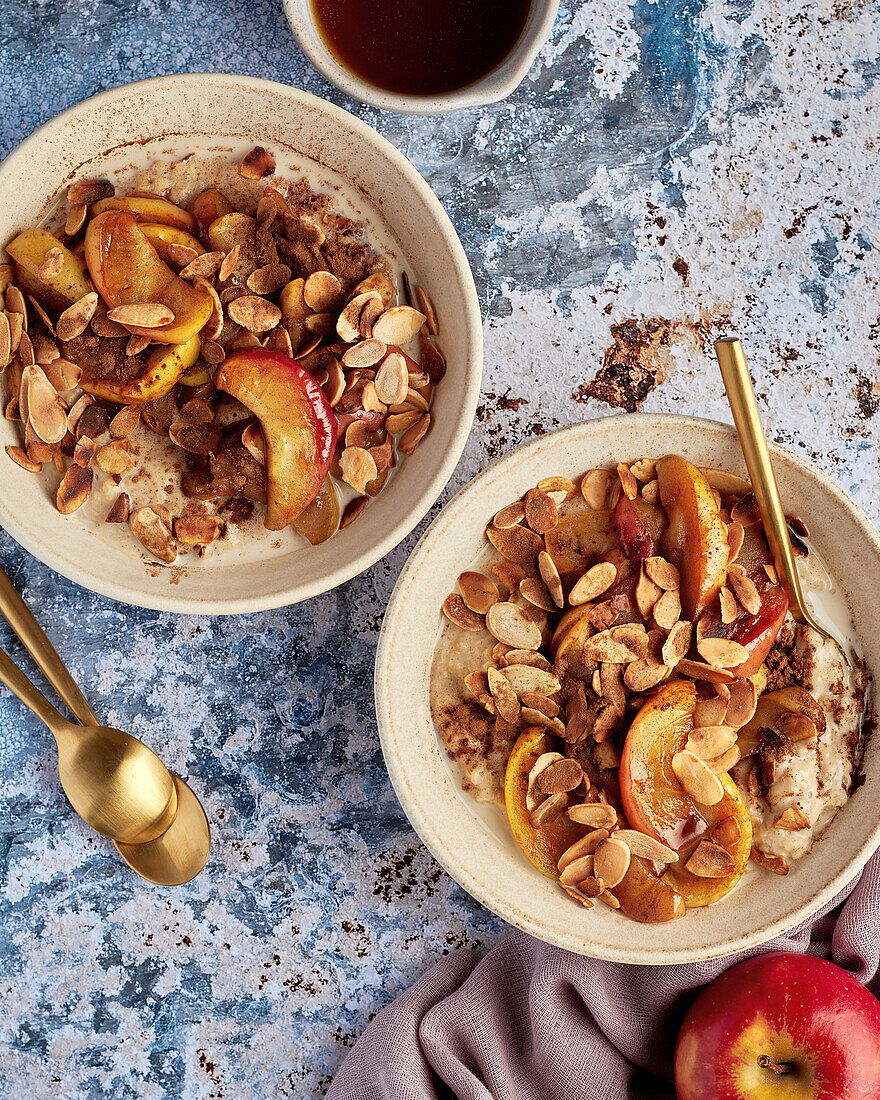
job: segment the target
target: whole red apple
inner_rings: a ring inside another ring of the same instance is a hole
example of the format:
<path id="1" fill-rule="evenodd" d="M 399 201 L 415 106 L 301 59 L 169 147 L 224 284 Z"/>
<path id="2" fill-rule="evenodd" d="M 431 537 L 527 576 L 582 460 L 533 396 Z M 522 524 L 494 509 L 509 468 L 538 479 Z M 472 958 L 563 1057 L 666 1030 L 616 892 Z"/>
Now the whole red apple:
<path id="1" fill-rule="evenodd" d="M 675 1056 L 675 1082 L 678 1100 L 880 1100 L 880 1002 L 845 971 L 829 962 L 804 954 L 772 953 L 758 956 L 732 967 L 701 993 L 687 1014 L 678 1039 Z"/>

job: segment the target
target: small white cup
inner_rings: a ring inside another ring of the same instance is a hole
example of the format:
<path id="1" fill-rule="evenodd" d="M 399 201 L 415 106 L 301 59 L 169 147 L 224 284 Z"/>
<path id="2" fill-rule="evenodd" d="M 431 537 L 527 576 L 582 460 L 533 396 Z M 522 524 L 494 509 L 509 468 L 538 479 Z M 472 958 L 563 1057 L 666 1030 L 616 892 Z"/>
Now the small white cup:
<path id="1" fill-rule="evenodd" d="M 480 80 L 461 89 L 446 94 L 430 96 L 411 96 L 389 92 L 361 79 L 339 63 L 326 44 L 318 29 L 310 0 L 284 0 L 286 17 L 304 52 L 311 62 L 324 76 L 341 90 L 361 102 L 393 112 L 417 115 L 435 115 L 486 104 L 507 98 L 524 79 L 540 49 L 549 36 L 558 10 L 559 0 L 533 0 L 527 21 L 519 40 L 503 62 Z"/>

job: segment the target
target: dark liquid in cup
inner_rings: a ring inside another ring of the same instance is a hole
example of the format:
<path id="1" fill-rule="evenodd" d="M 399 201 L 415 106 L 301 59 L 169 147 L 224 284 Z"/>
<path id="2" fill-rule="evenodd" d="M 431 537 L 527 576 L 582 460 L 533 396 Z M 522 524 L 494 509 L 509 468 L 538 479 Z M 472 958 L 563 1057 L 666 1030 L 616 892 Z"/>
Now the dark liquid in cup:
<path id="1" fill-rule="evenodd" d="M 532 0 L 337 0 L 312 0 L 318 28 L 325 42 L 340 64 L 358 77 L 384 90 L 405 95 L 436 95 L 458 90 L 481 79 L 499 65 L 513 49 L 525 26 Z"/>

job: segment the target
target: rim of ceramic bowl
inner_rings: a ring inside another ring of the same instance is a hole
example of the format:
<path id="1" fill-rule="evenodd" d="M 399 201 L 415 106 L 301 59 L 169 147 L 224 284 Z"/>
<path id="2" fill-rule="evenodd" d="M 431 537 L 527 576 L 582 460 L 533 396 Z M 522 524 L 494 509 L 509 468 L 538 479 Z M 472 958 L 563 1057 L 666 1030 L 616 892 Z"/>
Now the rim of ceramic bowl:
<path id="1" fill-rule="evenodd" d="M 504 60 L 478 81 L 452 92 L 430 96 L 414 96 L 386 91 L 358 77 L 338 61 L 326 44 L 318 28 L 310 0 L 283 0 L 287 20 L 307 58 L 323 76 L 343 92 L 366 104 L 396 113 L 426 116 L 453 112 L 471 107 L 486 105 L 506 98 L 522 83 L 551 32 L 558 12 L 559 0 L 533 0 L 526 24 L 517 42 Z"/>
<path id="2" fill-rule="evenodd" d="M 412 505 L 366 552 L 358 553 L 310 583 L 285 584 L 256 598 L 246 596 L 179 597 L 172 585 L 123 584 L 67 554 L 61 539 L 52 545 L 32 536 L 27 524 L 9 513 L 0 497 L 0 522 L 12 537 L 39 560 L 67 578 L 102 595 L 144 608 L 181 613 L 234 614 L 257 612 L 298 603 L 335 588 L 367 570 L 400 543 L 424 517 L 447 485 L 469 436 L 480 392 L 483 360 L 482 320 L 472 272 L 458 234 L 437 196 L 409 160 L 373 128 L 344 109 L 304 91 L 276 82 L 232 74 L 202 73 L 157 77 L 127 84 L 100 93 L 66 109 L 28 136 L 0 164 L 0 195 L 14 166 L 33 157 L 43 142 L 58 139 L 75 122 L 79 122 L 127 100 L 178 87 L 197 90 L 205 88 L 231 95 L 243 89 L 310 107 L 362 141 L 404 178 L 447 247 L 454 280 L 464 303 L 462 328 L 466 333 L 464 379 L 456 400 L 460 415 L 451 427 L 443 459 L 430 471 Z M 243 569 L 272 564 L 269 555 L 259 563 L 239 566 Z"/>
<path id="3" fill-rule="evenodd" d="M 425 564 L 452 533 L 464 531 L 469 546 L 485 540 L 470 539 L 472 499 L 481 499 L 480 532 L 492 513 L 481 510 L 492 487 L 510 472 L 529 482 L 524 471 L 541 470 L 542 457 L 565 441 L 573 446 L 623 427 L 640 432 L 696 432 L 722 446 L 736 440 L 735 428 L 712 420 L 667 414 L 632 414 L 606 417 L 561 429 L 519 447 L 481 472 L 446 505 L 416 545 L 400 575 L 389 602 L 378 642 L 375 671 L 375 697 L 378 728 L 385 762 L 395 793 L 413 829 L 440 865 L 479 902 L 511 924 L 544 941 L 581 954 L 617 962 L 654 965 L 697 962 L 726 955 L 761 944 L 810 916 L 851 882 L 880 844 L 880 820 L 817 893 L 768 920 L 756 913 L 757 927 L 738 935 L 716 936 L 710 947 L 652 945 L 652 931 L 682 925 L 688 920 L 641 926 L 626 946 L 607 944 L 591 923 L 597 910 L 587 914 L 576 932 L 552 925 L 549 918 L 510 894 L 511 865 L 487 871 L 474 863 L 479 858 L 505 859 L 515 842 L 506 836 L 503 852 L 492 846 L 489 829 L 471 811 L 471 821 L 463 825 L 453 795 L 467 806 L 467 796 L 449 769 L 430 714 L 429 693 L 431 652 L 441 623 L 440 607 L 426 608 L 423 581 Z M 772 443 L 769 448 L 778 468 L 827 489 L 836 507 L 847 513 L 876 560 L 880 561 L 880 536 L 865 514 L 831 478 L 794 453 Z M 431 635 L 426 668 L 422 660 L 422 647 L 414 654 L 412 617 L 417 606 L 420 636 Z M 414 668 L 407 686 L 423 685 L 422 695 L 414 700 L 401 686 L 400 668 Z M 516 849 L 517 862 L 533 881 L 546 881 Z M 696 917 L 693 932 L 699 937 L 701 919 L 717 907 L 687 910 Z M 472 830 L 447 837 L 451 813 L 456 815 L 455 827 Z M 470 568 L 473 559 L 457 561 L 457 550 L 454 571 Z M 556 468 L 542 470 L 542 475 L 567 472 Z M 510 497 L 488 503 L 500 508 Z M 695 446 L 707 449 L 714 444 L 698 441 Z M 639 449 L 637 439 L 626 446 Z M 613 920 L 621 917 L 608 909 Z"/>

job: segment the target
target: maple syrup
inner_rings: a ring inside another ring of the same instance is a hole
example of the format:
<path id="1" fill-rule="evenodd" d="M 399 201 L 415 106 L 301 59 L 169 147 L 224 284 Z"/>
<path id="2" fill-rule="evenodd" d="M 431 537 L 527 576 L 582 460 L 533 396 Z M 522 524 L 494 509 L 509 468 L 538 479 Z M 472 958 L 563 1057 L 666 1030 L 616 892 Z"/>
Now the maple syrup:
<path id="1" fill-rule="evenodd" d="M 359 78 L 389 92 L 414 96 L 442 95 L 476 83 L 504 61 L 522 34 L 531 8 L 531 0 L 371 0 L 312 0 L 317 26 L 326 45 L 341 65 Z"/>

